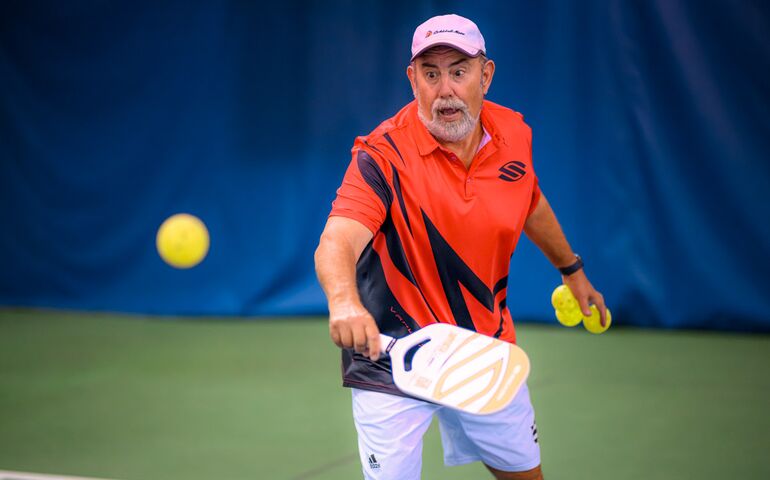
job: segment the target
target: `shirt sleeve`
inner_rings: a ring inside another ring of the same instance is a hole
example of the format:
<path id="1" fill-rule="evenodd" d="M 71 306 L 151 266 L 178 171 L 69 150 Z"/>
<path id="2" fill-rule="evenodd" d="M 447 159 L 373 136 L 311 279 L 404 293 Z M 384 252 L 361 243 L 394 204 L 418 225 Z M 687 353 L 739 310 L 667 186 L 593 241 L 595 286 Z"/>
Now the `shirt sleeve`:
<path id="1" fill-rule="evenodd" d="M 387 177 L 388 171 L 384 161 L 378 161 L 373 154 L 364 149 L 361 142 L 357 142 L 352 151 L 352 158 L 341 185 L 337 191 L 337 196 L 332 205 L 332 209 L 329 216 L 340 216 L 356 220 L 368 228 L 375 235 L 386 218 L 392 202 L 393 196 L 391 184 Z"/>
<path id="2" fill-rule="evenodd" d="M 527 214 L 527 218 L 533 213 L 539 203 L 539 201 L 541 196 L 541 192 L 538 179 L 535 177 L 533 189 L 532 193 L 531 198 L 530 206 Z"/>

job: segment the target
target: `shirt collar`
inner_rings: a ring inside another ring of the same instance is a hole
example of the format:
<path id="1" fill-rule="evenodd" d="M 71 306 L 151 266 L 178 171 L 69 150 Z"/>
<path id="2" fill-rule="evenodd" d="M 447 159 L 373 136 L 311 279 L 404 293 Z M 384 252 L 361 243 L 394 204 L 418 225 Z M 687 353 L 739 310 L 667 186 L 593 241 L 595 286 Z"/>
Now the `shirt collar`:
<path id="1" fill-rule="evenodd" d="M 435 150 L 440 147 L 440 145 L 428 130 L 418 116 L 418 105 L 415 99 L 411 104 L 411 121 L 414 127 L 415 139 L 418 151 L 421 156 L 425 156 L 430 154 Z"/>

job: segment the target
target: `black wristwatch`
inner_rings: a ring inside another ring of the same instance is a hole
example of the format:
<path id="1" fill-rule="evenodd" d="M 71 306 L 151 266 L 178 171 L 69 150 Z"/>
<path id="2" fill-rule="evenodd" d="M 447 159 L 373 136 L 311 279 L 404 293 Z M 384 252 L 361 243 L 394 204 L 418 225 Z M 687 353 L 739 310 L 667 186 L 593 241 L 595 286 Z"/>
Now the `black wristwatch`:
<path id="1" fill-rule="evenodd" d="M 573 264 L 565 267 L 559 268 L 560 273 L 565 276 L 568 276 L 576 272 L 584 267 L 583 261 L 579 255 L 575 254 L 576 260 Z"/>

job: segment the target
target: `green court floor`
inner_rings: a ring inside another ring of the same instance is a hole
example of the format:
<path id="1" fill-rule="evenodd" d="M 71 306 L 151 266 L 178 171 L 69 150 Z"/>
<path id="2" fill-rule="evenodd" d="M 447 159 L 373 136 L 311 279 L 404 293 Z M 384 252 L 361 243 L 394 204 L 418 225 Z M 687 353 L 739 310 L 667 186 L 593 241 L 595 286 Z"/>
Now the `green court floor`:
<path id="1" fill-rule="evenodd" d="M 324 319 L 277 318 L 253 320 L 165 318 L 23 310 L 0 310 L 0 469 L 129 480 L 238 480 L 245 479 L 338 480 L 361 478 L 348 391 L 340 387 L 338 350 L 329 340 Z M 770 479 L 770 337 L 702 332 L 662 331 L 617 328 L 597 337 L 581 329 L 521 324 L 518 343 L 530 354 L 533 367 L 529 383 L 536 410 L 545 479 Z M 423 479 L 491 479 L 480 464 L 454 468 L 443 467 L 438 432 L 434 424 L 425 441 Z"/>

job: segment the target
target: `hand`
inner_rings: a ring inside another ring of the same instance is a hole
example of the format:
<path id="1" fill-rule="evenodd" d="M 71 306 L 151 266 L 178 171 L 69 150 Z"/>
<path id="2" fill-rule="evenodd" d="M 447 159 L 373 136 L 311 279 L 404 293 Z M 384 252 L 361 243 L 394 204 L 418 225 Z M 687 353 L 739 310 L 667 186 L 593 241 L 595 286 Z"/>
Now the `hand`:
<path id="1" fill-rule="evenodd" d="M 347 302 L 330 307 L 329 329 L 332 341 L 341 348 L 354 348 L 356 352 L 365 355 L 375 362 L 380 356 L 380 333 L 375 321 L 369 312 L 358 302 Z"/>
<path id="2" fill-rule="evenodd" d="M 568 286 L 578 302 L 582 313 L 587 317 L 591 315 L 590 305 L 596 305 L 600 314 L 600 320 L 602 327 L 606 326 L 606 308 L 603 296 L 592 286 L 587 277 L 582 269 L 568 276 L 562 276 L 563 283 Z"/>

